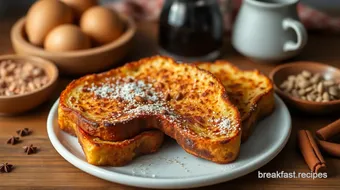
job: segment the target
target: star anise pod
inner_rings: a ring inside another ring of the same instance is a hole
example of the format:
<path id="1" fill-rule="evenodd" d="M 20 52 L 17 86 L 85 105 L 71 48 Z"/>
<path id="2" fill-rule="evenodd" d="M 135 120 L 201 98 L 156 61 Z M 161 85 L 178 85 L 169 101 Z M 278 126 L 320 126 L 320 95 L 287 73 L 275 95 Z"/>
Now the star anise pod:
<path id="1" fill-rule="evenodd" d="M 11 164 L 6 163 L 2 163 L 0 166 L 0 173 L 7 173 L 11 172 L 11 171 L 13 167 L 13 165 Z"/>
<path id="2" fill-rule="evenodd" d="M 17 130 L 16 133 L 20 136 L 26 136 L 30 134 L 31 132 L 28 128 L 24 128 L 24 129 Z"/>
<path id="3" fill-rule="evenodd" d="M 32 144 L 28 146 L 25 146 L 23 147 L 24 151 L 27 155 L 32 154 L 37 152 L 37 147 L 33 146 L 33 144 Z"/>
<path id="4" fill-rule="evenodd" d="M 19 141 L 19 137 L 16 137 L 12 136 L 12 137 L 8 139 L 6 143 L 9 144 L 13 145 L 17 144 L 20 140 Z"/>

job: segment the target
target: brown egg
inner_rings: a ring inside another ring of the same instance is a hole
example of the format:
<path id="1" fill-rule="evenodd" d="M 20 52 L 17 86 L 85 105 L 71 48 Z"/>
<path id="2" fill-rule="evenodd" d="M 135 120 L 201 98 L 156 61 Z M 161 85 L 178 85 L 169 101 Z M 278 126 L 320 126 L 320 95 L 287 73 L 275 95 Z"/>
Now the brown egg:
<path id="1" fill-rule="evenodd" d="M 71 7 L 77 18 L 80 18 L 83 12 L 90 8 L 90 7 L 98 5 L 97 0 L 60 0 L 69 6 L 70 7 Z"/>
<path id="2" fill-rule="evenodd" d="M 110 9 L 99 6 L 96 6 L 91 8 L 84 12 L 80 20 L 80 26 L 83 32 L 89 36 L 94 41 L 96 45 L 100 45 L 108 43 L 113 41 L 117 39 L 123 32 L 123 24 L 118 14 L 114 11 Z"/>
<path id="3" fill-rule="evenodd" d="M 43 45 L 46 35 L 54 28 L 62 24 L 71 23 L 73 20 L 72 10 L 67 6 L 63 3 L 58 0 L 40 0 L 33 4 L 28 11 L 26 19 L 25 28 L 28 38 L 29 42 L 35 45 L 39 46 Z"/>
<path id="4" fill-rule="evenodd" d="M 63 52 L 72 51 L 90 48 L 91 46 L 89 37 L 84 34 L 80 29 L 78 26 L 70 24 L 64 24 L 66 25 L 61 25 L 52 30 L 47 36 L 44 43 L 44 47 L 47 51 L 56 52 Z"/>

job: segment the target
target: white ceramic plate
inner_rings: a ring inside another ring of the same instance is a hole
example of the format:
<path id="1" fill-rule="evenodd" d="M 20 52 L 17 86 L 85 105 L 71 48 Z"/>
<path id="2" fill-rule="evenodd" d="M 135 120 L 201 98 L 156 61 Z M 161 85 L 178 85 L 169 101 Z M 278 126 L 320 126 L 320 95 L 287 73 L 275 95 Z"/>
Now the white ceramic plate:
<path id="1" fill-rule="evenodd" d="M 260 122 L 256 127 L 255 131 L 246 143 L 242 144 L 240 154 L 237 160 L 232 163 L 223 165 L 204 160 L 193 156 L 185 152 L 174 140 L 168 139 L 159 151 L 154 154 L 142 156 L 132 161 L 129 165 L 121 167 L 99 167 L 87 163 L 81 148 L 76 138 L 60 130 L 57 123 L 57 114 L 58 100 L 53 106 L 48 116 L 47 127 L 48 134 L 52 144 L 62 157 L 78 168 L 94 176 L 110 181 L 127 185 L 134 186 L 152 188 L 186 188 L 210 185 L 223 182 L 234 179 L 249 173 L 263 166 L 271 160 L 282 150 L 289 138 L 291 129 L 291 118 L 286 106 L 278 96 L 275 96 L 276 109 L 273 114 Z"/>

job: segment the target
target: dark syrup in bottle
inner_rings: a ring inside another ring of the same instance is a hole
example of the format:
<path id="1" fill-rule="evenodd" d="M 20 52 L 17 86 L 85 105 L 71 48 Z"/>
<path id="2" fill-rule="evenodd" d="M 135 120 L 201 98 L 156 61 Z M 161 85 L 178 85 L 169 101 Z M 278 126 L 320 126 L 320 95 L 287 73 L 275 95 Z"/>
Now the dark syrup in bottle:
<path id="1" fill-rule="evenodd" d="M 164 6 L 160 17 L 159 34 L 159 42 L 160 52 L 163 54 L 167 54 L 179 59 L 204 60 L 209 60 L 216 59 L 219 55 L 223 40 L 223 21 L 219 6 L 216 0 L 167 0 Z"/>

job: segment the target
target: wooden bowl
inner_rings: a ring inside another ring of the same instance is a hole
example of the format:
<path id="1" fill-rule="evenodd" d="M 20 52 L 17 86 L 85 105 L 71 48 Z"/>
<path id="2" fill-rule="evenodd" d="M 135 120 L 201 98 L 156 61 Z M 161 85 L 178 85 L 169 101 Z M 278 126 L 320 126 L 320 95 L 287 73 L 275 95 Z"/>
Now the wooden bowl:
<path id="1" fill-rule="evenodd" d="M 43 87 L 28 93 L 18 95 L 6 96 L 0 96 L 0 115 L 11 115 L 21 113 L 27 111 L 36 107 L 48 99 L 56 86 L 58 75 L 58 70 L 56 66 L 51 62 L 47 60 L 38 57 L 22 55 L 2 55 L 0 58 L 0 62 L 6 60 L 12 60 L 18 62 L 29 61 L 30 63 L 43 69 L 49 78 L 49 82 Z"/>
<path id="2" fill-rule="evenodd" d="M 116 40 L 104 45 L 88 49 L 75 51 L 65 52 L 51 52 L 45 51 L 42 47 L 38 47 L 33 45 L 28 42 L 24 28 L 25 22 L 25 18 L 21 19 L 15 23 L 11 30 L 11 37 L 12 45 L 16 53 L 21 54 L 38 56 L 44 58 L 53 62 L 58 66 L 59 70 L 62 74 L 71 75 L 82 75 L 90 73 L 102 71 L 108 68 L 116 63 L 122 59 L 127 53 L 131 44 L 133 36 L 135 35 L 136 29 L 135 24 L 133 20 L 125 16 L 121 15 L 121 17 L 126 26 L 125 32 Z"/>
<path id="3" fill-rule="evenodd" d="M 278 66 L 271 71 L 270 76 L 274 84 L 274 89 L 285 102 L 292 107 L 296 108 L 304 112 L 314 114 L 339 113 L 340 109 L 340 100 L 334 100 L 327 102 L 317 102 L 309 101 L 294 97 L 291 95 L 286 93 L 279 88 L 280 84 L 285 80 L 286 80 L 289 75 L 296 75 L 300 73 L 304 70 L 310 71 L 312 74 L 318 73 L 326 79 L 332 79 L 340 82 L 340 70 L 334 67 L 324 64 L 313 62 L 297 62 L 285 64 Z"/>

